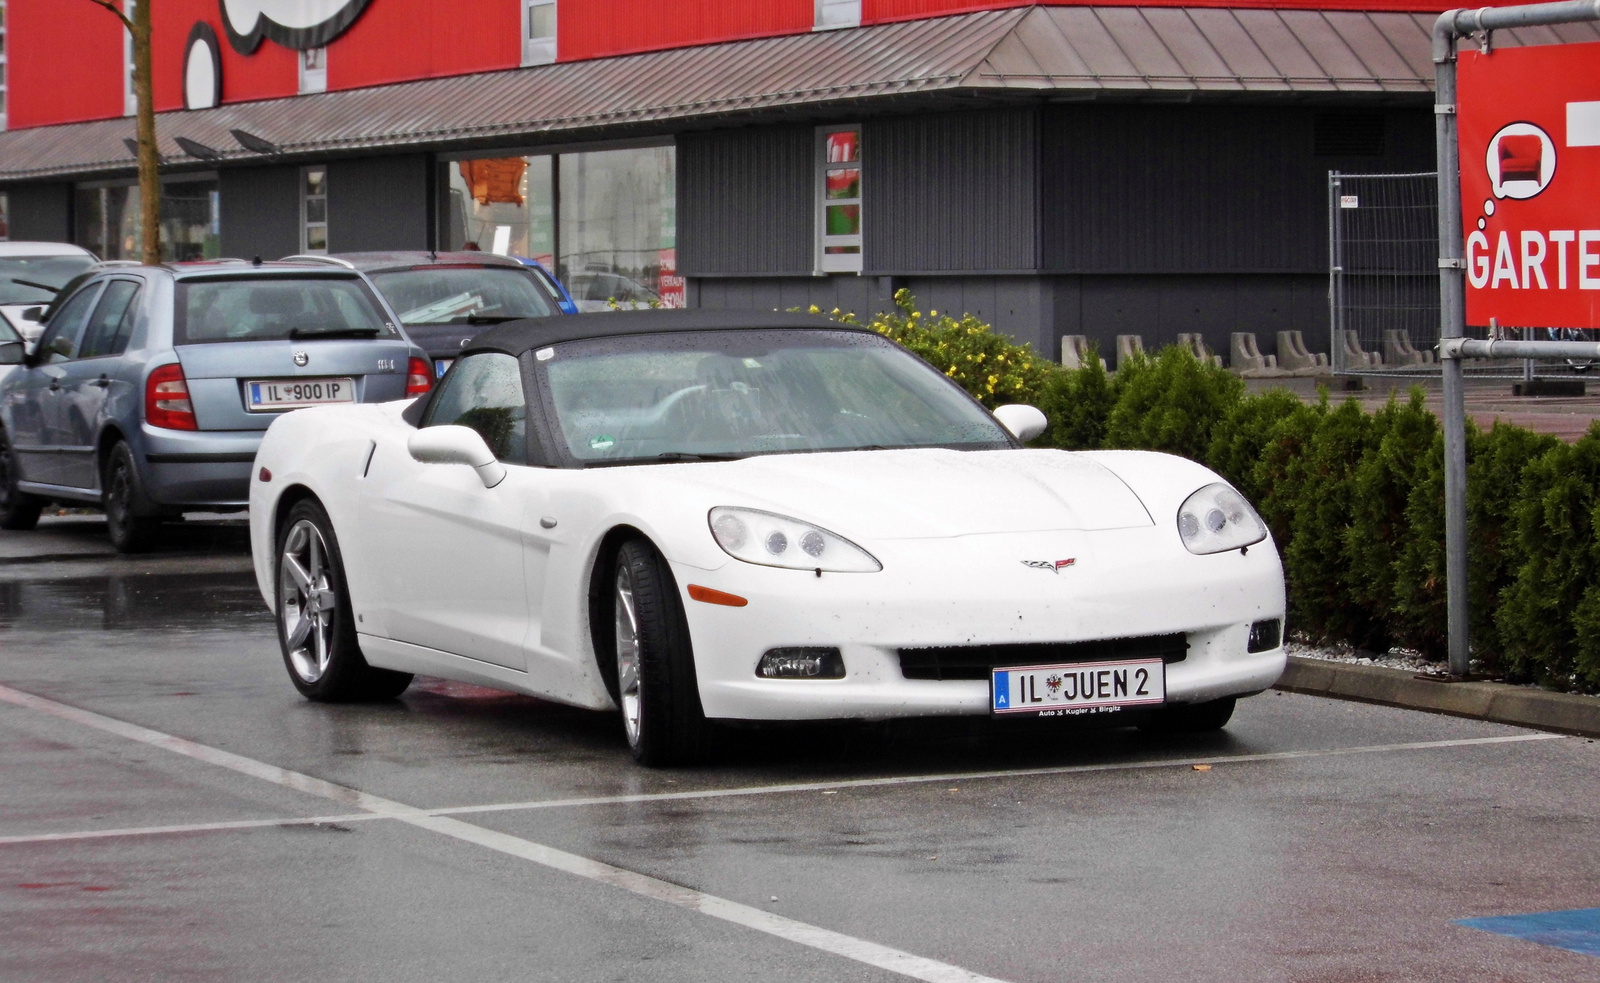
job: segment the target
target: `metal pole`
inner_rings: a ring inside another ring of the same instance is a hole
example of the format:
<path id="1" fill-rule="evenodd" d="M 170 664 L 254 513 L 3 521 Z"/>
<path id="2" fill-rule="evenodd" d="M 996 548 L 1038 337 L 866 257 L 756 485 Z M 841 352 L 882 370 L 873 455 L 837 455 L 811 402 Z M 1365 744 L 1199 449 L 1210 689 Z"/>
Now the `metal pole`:
<path id="1" fill-rule="evenodd" d="M 1441 311 L 1441 346 L 1464 335 L 1464 268 L 1457 139 L 1456 96 L 1456 38 L 1452 11 L 1440 17 L 1433 32 L 1433 57 L 1436 67 L 1436 99 L 1435 106 L 1440 242 L 1439 268 Z M 1466 452 L 1463 366 L 1459 358 L 1442 359 L 1446 544 L 1448 662 L 1451 676 L 1466 678 L 1470 669 L 1467 544 Z"/>
<path id="2" fill-rule="evenodd" d="M 1328 292 L 1330 320 L 1329 357 L 1334 372 L 1343 370 L 1336 339 L 1342 337 L 1340 330 L 1341 326 L 1342 299 L 1340 293 L 1342 269 L 1338 235 L 1340 217 L 1338 209 L 1338 199 L 1341 193 L 1341 182 L 1339 172 L 1329 171 L 1328 237 L 1329 259 L 1329 283 Z"/>
<path id="3" fill-rule="evenodd" d="M 1458 36 L 1507 28 L 1600 20 L 1600 0 L 1569 0 L 1565 2 L 1449 11 L 1439 16 L 1432 31 L 1432 54 L 1436 69 L 1436 148 L 1438 168 L 1441 312 L 1441 355 L 1444 396 L 1446 547 L 1449 669 L 1453 677 L 1466 678 L 1470 665 L 1469 643 L 1465 419 L 1462 360 L 1471 345 L 1460 340 L 1464 337 L 1464 271 L 1456 103 L 1456 43 Z M 1521 350 L 1506 353 L 1535 355 L 1537 350 Z"/>

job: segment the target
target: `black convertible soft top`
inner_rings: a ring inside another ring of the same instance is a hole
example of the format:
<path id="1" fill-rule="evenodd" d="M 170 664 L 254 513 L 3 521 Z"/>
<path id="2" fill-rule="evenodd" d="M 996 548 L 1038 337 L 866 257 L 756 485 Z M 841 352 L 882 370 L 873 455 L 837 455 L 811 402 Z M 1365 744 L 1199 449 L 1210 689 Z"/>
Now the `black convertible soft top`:
<path id="1" fill-rule="evenodd" d="M 479 352 L 499 352 L 519 356 L 530 350 L 564 342 L 610 337 L 683 331 L 771 329 L 776 328 L 822 329 L 871 333 L 870 329 L 852 327 L 819 315 L 768 311 L 709 309 L 649 309 L 529 318 L 506 322 L 477 335 L 461 352 L 463 356 Z"/>

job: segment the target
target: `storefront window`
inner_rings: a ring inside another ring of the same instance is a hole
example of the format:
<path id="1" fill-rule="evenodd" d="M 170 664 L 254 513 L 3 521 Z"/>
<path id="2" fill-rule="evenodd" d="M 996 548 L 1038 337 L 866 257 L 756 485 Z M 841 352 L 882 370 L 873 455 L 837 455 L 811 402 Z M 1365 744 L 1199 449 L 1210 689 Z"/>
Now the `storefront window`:
<path id="1" fill-rule="evenodd" d="M 442 217 L 441 245 L 449 249 L 467 249 L 535 259 L 562 279 L 582 310 L 601 310 L 613 306 L 684 306 L 684 285 L 676 271 L 675 150 L 669 146 L 563 154 L 469 159 L 447 163 L 448 192 Z"/>
<path id="2" fill-rule="evenodd" d="M 0 192 L 0 241 L 5 241 L 9 240 L 9 207 L 8 194 L 5 192 Z"/>
<path id="3" fill-rule="evenodd" d="M 302 226 L 301 253 L 321 255 L 328 251 L 327 193 L 327 170 L 322 166 L 302 168 Z"/>
<path id="4" fill-rule="evenodd" d="M 675 270 L 675 152 L 673 147 L 653 147 L 560 155 L 560 250 L 557 273 L 581 309 L 606 307 L 612 299 L 625 306 L 683 306 L 682 282 Z"/>
<path id="5" fill-rule="evenodd" d="M 161 207 L 162 257 L 166 262 L 215 258 L 220 255 L 220 225 L 219 186 L 216 178 L 163 181 Z M 76 243 L 107 259 L 139 259 L 141 255 L 140 193 L 136 184 L 79 187 L 75 193 Z"/>
<path id="6" fill-rule="evenodd" d="M 555 235 L 551 156 L 481 158 L 448 163 L 449 189 L 445 225 L 447 246 L 452 249 L 475 249 L 502 255 L 530 257 L 554 271 Z"/>
<path id="7" fill-rule="evenodd" d="M 860 272 L 862 268 L 861 208 L 862 196 L 861 140 L 859 127 L 832 127 L 819 131 L 818 220 L 818 268 L 825 272 Z"/>

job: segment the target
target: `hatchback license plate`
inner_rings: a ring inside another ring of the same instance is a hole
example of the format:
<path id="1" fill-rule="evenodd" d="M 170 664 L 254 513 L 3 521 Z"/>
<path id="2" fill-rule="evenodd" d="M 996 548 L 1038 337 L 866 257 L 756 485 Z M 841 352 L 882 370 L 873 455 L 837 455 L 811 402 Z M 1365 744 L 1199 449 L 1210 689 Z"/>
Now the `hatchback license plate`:
<path id="1" fill-rule="evenodd" d="M 1118 712 L 1124 707 L 1162 704 L 1165 697 L 1164 661 L 1158 658 L 1106 662 L 999 668 L 991 670 L 991 705 L 993 713 L 1044 716 L 1071 716 Z"/>
<path id="2" fill-rule="evenodd" d="M 327 404 L 356 402 L 354 382 L 352 378 L 310 378 L 247 381 L 246 386 L 248 409 L 252 411 L 282 410 Z"/>

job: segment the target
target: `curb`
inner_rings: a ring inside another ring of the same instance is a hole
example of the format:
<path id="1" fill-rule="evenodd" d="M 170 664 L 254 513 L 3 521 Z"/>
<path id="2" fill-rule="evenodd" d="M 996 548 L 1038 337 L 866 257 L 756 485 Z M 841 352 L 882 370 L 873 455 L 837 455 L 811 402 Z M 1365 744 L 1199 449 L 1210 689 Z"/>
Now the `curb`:
<path id="1" fill-rule="evenodd" d="M 1291 692 L 1379 704 L 1600 738 L 1600 699 L 1492 682 L 1448 683 L 1419 679 L 1409 671 L 1290 656 L 1283 675 L 1274 688 Z"/>

